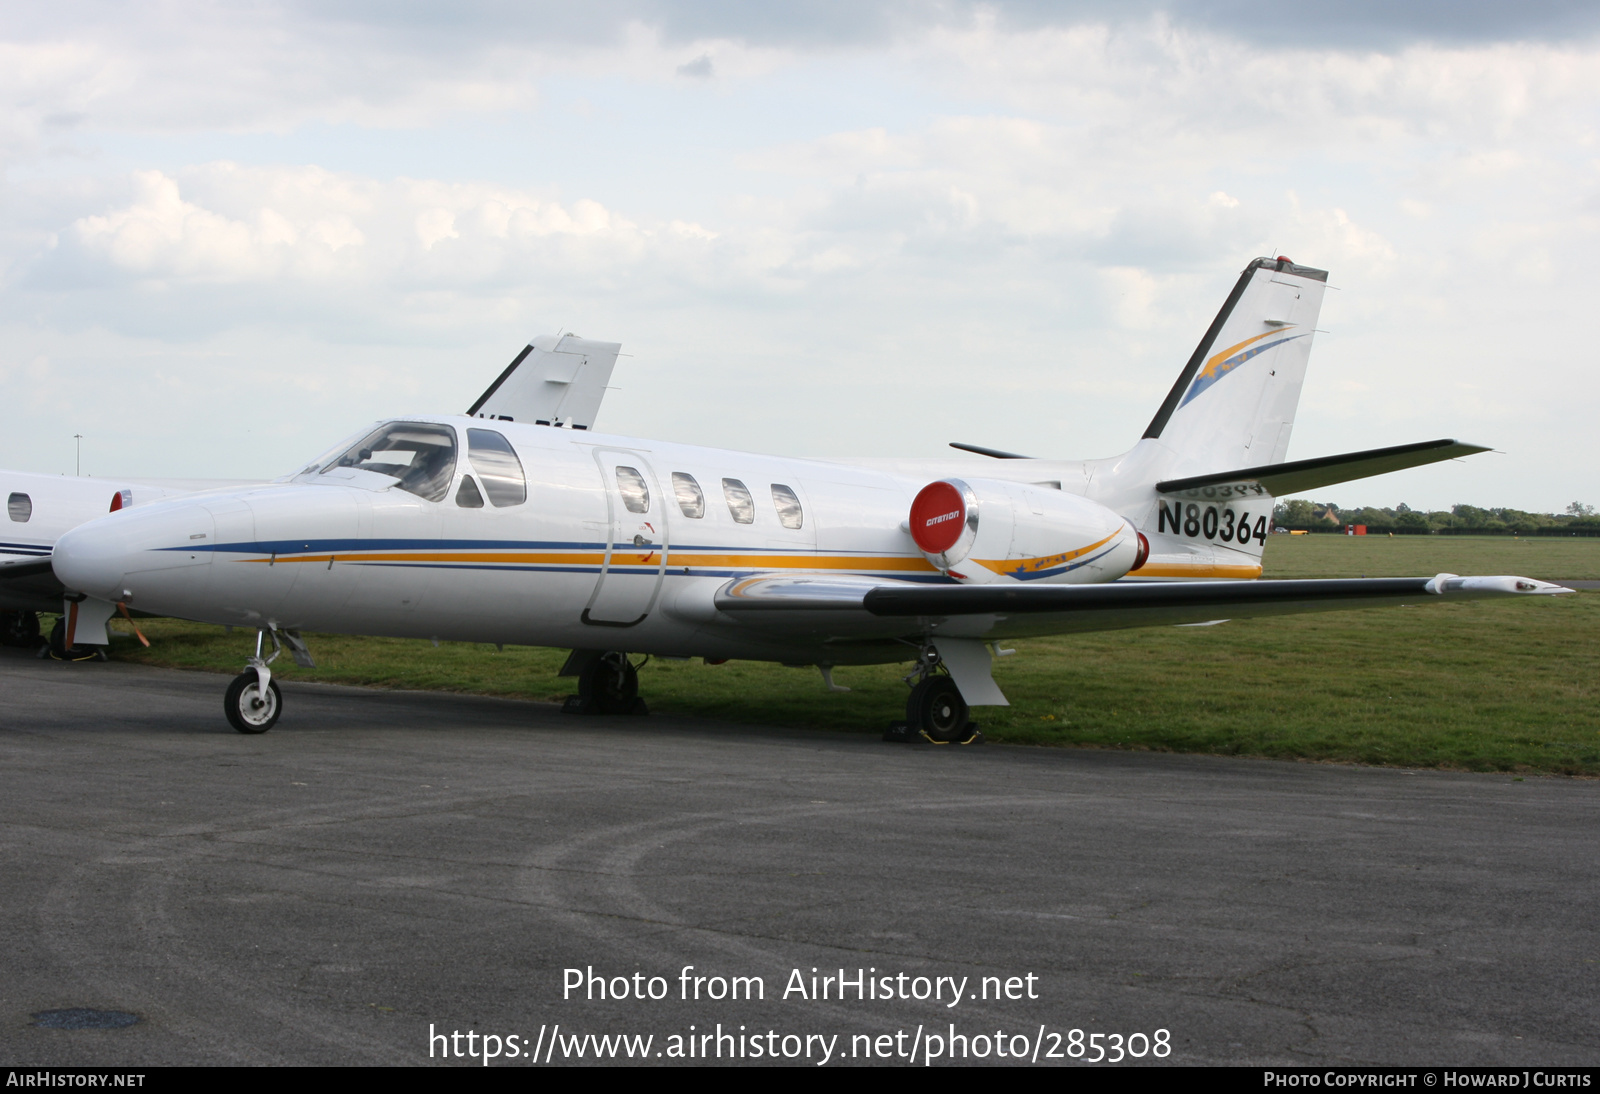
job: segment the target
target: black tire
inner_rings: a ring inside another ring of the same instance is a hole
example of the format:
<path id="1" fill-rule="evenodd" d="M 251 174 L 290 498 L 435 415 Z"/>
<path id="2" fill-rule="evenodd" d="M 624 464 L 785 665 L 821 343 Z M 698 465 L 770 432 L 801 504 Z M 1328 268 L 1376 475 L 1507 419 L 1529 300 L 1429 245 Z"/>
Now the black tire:
<path id="1" fill-rule="evenodd" d="M 282 709 L 281 693 L 276 679 L 269 679 L 266 700 L 263 704 L 259 695 L 259 679 L 255 670 L 247 670 L 232 680 L 225 695 L 225 713 L 230 724 L 236 731 L 246 734 L 259 734 L 269 731 L 278 719 Z"/>
<path id="2" fill-rule="evenodd" d="M 39 645 L 40 627 L 37 614 L 31 611 L 0 612 L 0 620 L 3 620 L 3 631 L 0 631 L 0 644 L 24 648 L 35 648 Z"/>
<path id="3" fill-rule="evenodd" d="M 70 648 L 65 645 L 66 623 L 65 618 L 58 618 L 52 628 L 45 649 L 50 658 L 60 661 L 82 662 L 92 660 L 107 661 L 103 647 L 74 644 Z"/>
<path id="4" fill-rule="evenodd" d="M 914 732 L 919 731 L 932 741 L 943 743 L 963 741 L 969 736 L 970 710 L 954 680 L 949 675 L 928 675 L 913 688 L 907 707 L 907 723 Z"/>
<path id="5" fill-rule="evenodd" d="M 596 714 L 615 715 L 626 715 L 633 712 L 638 698 L 638 681 L 637 672 L 624 653 L 608 653 L 593 661 L 579 676 L 579 693 L 586 709 Z"/>

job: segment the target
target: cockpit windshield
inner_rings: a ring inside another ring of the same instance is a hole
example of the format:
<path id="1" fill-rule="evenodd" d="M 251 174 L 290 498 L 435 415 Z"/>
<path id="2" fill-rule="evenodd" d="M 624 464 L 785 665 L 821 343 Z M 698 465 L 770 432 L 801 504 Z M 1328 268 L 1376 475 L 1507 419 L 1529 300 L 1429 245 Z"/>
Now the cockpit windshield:
<path id="1" fill-rule="evenodd" d="M 351 468 L 391 477 L 401 489 L 430 501 L 441 501 L 446 496 L 454 474 L 457 448 L 454 430 L 447 426 L 427 423 L 397 422 L 382 426 L 333 459 L 329 459 L 317 473 L 323 476 L 337 468 Z"/>

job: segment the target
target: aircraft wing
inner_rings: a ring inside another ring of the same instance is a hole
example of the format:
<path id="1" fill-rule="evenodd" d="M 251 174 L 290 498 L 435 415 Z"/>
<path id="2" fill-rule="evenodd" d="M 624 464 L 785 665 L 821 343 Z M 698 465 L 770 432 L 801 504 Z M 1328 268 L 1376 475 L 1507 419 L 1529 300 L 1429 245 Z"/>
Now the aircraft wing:
<path id="1" fill-rule="evenodd" d="M 621 348 L 620 344 L 586 340 L 573 335 L 535 337 L 467 411 L 472 416 L 587 429 L 592 427 Z"/>
<path id="2" fill-rule="evenodd" d="M 1202 490 L 1209 487 L 1240 485 L 1260 487 L 1259 491 L 1275 497 L 1282 497 L 1327 486 L 1491 450 L 1486 447 L 1449 439 L 1431 441 L 1206 474 L 1159 482 L 1156 486 L 1158 492 L 1171 494 Z"/>
<path id="3" fill-rule="evenodd" d="M 63 588 L 54 575 L 49 557 L 30 557 L 0 553 L 0 611 L 61 611 Z"/>
<path id="4" fill-rule="evenodd" d="M 842 578 L 777 575 L 739 579 L 721 587 L 713 600 L 718 611 L 760 629 L 809 634 L 826 632 L 844 640 L 897 637 L 930 629 L 938 633 L 994 639 L 1196 623 L 1274 615 L 1512 596 L 1549 595 L 1571 592 L 1566 587 L 1517 576 L 1464 577 L 1443 573 L 1432 578 L 1139 582 L 1075 585 L 941 585 Z"/>

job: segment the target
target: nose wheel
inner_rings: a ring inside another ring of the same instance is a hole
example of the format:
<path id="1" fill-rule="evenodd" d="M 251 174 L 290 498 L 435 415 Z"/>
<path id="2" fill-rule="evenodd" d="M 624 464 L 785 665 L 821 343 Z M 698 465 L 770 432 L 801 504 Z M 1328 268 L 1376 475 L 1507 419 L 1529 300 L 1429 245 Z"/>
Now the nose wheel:
<path id="1" fill-rule="evenodd" d="M 282 709 L 282 698 L 278 683 L 272 676 L 270 666 L 283 650 L 275 625 L 258 631 L 254 655 L 247 660 L 245 670 L 231 682 L 225 694 L 224 711 L 231 726 L 241 734 L 264 734 L 277 722 Z M 264 639 L 271 637 L 272 653 L 263 658 Z M 295 632 L 287 632 L 293 642 L 300 642 Z"/>
<path id="2" fill-rule="evenodd" d="M 51 631 L 47 643 L 39 647 L 37 655 L 40 659 L 48 658 L 59 661 L 81 662 L 93 660 L 104 661 L 108 659 L 103 646 L 74 645 L 68 646 L 66 642 L 66 624 L 64 619 L 57 619 Z"/>
<path id="3" fill-rule="evenodd" d="M 226 693 L 224 708 L 227 719 L 236 731 L 246 734 L 266 733 L 277 721 L 282 709 L 281 693 L 276 680 L 269 679 L 264 690 L 261 686 L 259 673 L 249 668 L 231 681 Z"/>

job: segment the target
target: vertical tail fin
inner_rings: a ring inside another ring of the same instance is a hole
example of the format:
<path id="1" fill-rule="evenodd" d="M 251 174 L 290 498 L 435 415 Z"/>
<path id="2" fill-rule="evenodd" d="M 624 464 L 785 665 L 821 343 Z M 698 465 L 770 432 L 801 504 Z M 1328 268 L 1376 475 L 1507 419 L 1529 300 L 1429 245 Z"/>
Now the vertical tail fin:
<path id="1" fill-rule="evenodd" d="M 1106 504 L 1129 517 L 1149 545 L 1147 563 L 1129 575 L 1132 579 L 1257 578 L 1274 500 L 1259 484 L 1202 485 L 1187 490 L 1187 480 L 1284 462 L 1326 283 L 1326 271 L 1296 265 L 1283 257 L 1255 259 L 1248 264 L 1135 448 L 1095 473 L 1093 493 Z M 1171 484 L 1177 488 L 1158 492 L 1157 483 Z"/>
<path id="2" fill-rule="evenodd" d="M 1144 438 L 1166 451 L 1164 476 L 1169 478 L 1280 462 L 1285 458 L 1327 277 L 1326 271 L 1300 266 L 1283 257 L 1254 259 L 1244 271 L 1144 434 Z"/>

